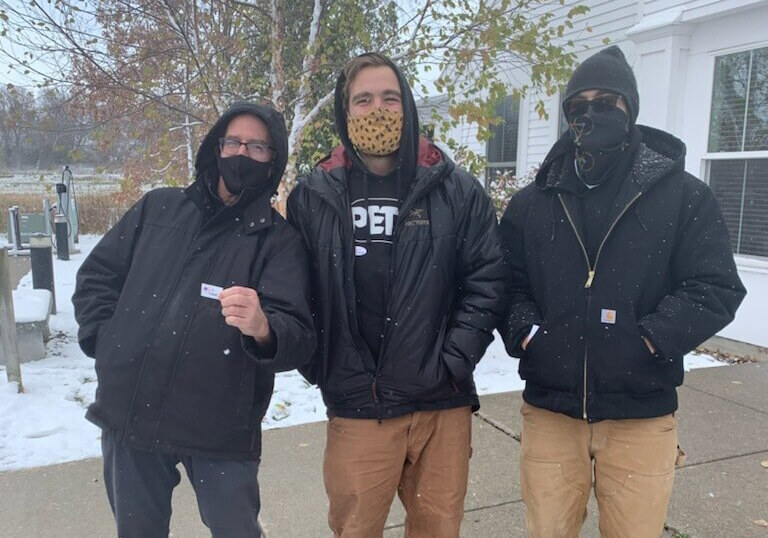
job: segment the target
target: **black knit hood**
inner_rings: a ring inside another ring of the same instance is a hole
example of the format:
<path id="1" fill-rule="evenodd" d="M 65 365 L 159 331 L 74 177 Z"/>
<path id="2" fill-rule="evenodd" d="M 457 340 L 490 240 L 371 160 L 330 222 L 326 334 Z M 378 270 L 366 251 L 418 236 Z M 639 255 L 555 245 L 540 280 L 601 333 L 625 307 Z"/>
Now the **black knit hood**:
<path id="1" fill-rule="evenodd" d="M 397 155 L 397 166 L 400 170 L 401 177 L 406 178 L 412 177 L 416 169 L 419 150 L 419 126 L 417 110 L 410 86 L 399 68 L 388 58 L 381 56 L 386 60 L 387 64 L 395 73 L 398 79 L 401 93 L 403 113 L 403 125 L 400 145 Z M 337 81 L 335 92 L 335 122 L 338 133 L 347 155 L 360 169 L 365 170 L 366 168 L 349 138 L 347 124 L 347 115 L 343 90 L 346 80 L 343 70 Z"/>
<path id="2" fill-rule="evenodd" d="M 272 191 L 276 190 L 284 173 L 287 164 L 288 150 L 287 132 L 283 115 L 271 107 L 250 102 L 237 102 L 230 106 L 221 116 L 211 128 L 203 140 L 197 154 L 195 164 L 195 181 L 208 180 L 214 182 L 220 177 L 216 158 L 218 154 L 219 138 L 223 137 L 229 123 L 234 117 L 244 114 L 251 114 L 259 118 L 266 124 L 272 141 L 272 145 L 276 150 L 276 155 L 273 166 L 272 183 Z"/>

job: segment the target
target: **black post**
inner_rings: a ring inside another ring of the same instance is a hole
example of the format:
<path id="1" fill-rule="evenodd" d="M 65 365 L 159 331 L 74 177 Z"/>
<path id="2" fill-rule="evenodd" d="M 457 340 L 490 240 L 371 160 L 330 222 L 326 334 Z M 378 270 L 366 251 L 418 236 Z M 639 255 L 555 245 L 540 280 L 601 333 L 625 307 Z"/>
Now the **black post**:
<path id="1" fill-rule="evenodd" d="M 53 270 L 52 245 L 50 236 L 42 233 L 35 233 L 30 236 L 30 257 L 33 285 L 33 289 L 46 289 L 50 291 L 52 302 L 52 308 L 51 313 L 56 315 L 56 307 L 55 290 Z"/>
<path id="2" fill-rule="evenodd" d="M 57 258 L 61 260 L 69 260 L 69 242 L 68 225 L 66 216 L 58 213 L 54 218 L 56 243 Z"/>

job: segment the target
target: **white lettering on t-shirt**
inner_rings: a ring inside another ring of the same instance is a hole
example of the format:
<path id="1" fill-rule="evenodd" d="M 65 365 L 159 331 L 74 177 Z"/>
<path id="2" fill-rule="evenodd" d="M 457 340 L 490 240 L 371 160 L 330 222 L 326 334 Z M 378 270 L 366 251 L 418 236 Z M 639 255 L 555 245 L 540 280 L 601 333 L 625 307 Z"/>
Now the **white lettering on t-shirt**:
<path id="1" fill-rule="evenodd" d="M 352 207 L 352 211 L 354 226 L 357 228 L 364 228 L 367 224 L 367 220 L 368 214 L 364 207 Z"/>
<path id="2" fill-rule="evenodd" d="M 394 230 L 395 219 L 399 212 L 399 207 L 391 205 L 383 205 L 373 204 L 369 205 L 367 209 L 356 204 L 363 202 L 363 200 L 358 200 L 353 203 L 352 209 L 353 224 L 358 230 L 369 226 L 369 231 L 371 238 L 378 238 L 390 243 Z M 387 201 L 380 199 L 376 202 Z"/>

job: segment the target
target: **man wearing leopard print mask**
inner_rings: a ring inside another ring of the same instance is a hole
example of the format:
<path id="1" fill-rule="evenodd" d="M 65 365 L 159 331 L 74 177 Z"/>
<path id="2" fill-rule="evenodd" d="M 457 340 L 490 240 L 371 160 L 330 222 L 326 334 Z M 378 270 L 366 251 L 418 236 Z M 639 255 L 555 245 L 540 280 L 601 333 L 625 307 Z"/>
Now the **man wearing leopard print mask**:
<path id="1" fill-rule="evenodd" d="M 320 388 L 330 416 L 323 473 L 330 503 L 329 524 L 337 538 L 380 538 L 396 490 L 406 510 L 405 535 L 411 538 L 433 536 L 458 537 L 467 485 L 471 435 L 471 411 L 480 407 L 471 373 L 492 339 L 493 324 L 501 317 L 504 287 L 494 209 L 478 180 L 456 166 L 441 150 L 418 134 L 418 118 L 410 88 L 397 67 L 386 57 L 369 52 L 348 62 L 338 80 L 335 103 L 336 124 L 342 143 L 307 176 L 300 179 L 288 202 L 288 218 L 303 236 L 312 262 L 312 307 L 320 343 L 311 366 L 302 373 Z"/>

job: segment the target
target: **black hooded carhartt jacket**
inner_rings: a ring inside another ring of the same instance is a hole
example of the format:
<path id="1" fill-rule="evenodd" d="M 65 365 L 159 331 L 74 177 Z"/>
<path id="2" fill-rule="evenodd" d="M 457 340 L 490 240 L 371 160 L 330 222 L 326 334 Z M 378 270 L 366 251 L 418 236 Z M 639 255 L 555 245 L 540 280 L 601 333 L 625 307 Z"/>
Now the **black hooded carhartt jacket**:
<path id="1" fill-rule="evenodd" d="M 95 402 L 89 407 L 87 418 L 101 427 L 119 432 L 130 446 L 221 459 L 258 459 L 261 448 L 260 424 L 272 395 L 274 372 L 292 369 L 308 361 L 314 348 L 314 332 L 308 305 L 309 296 L 306 252 L 299 236 L 270 205 L 270 197 L 286 166 L 287 139 L 283 118 L 270 108 L 241 102 L 225 112 L 203 140 L 196 159 L 196 181 L 186 189 L 166 188 L 150 191 L 102 238 L 78 270 L 74 302 L 80 346 L 88 356 L 95 357 L 98 382 Z M 255 114 L 266 123 L 277 151 L 273 172 L 274 187 L 246 206 L 224 206 L 213 193 L 219 176 L 216 161 L 218 142 L 231 118 L 243 113 Z M 200 295 L 203 283 L 225 288 L 235 285 L 256 288 L 276 342 L 276 348 L 262 351 L 252 338 L 225 324 L 219 301 Z"/>
<path id="2" fill-rule="evenodd" d="M 733 258 L 728 233 L 715 198 L 707 185 L 684 171 L 685 146 L 681 141 L 659 130 L 639 125 L 643 138 L 628 177 L 624 179 L 608 218 L 608 226 L 593 261 L 589 261 L 584 244 L 583 223 L 575 193 L 561 174 L 563 160 L 569 156 L 567 134 L 551 149 L 533 183 L 514 195 L 502 219 L 500 229 L 511 290 L 510 308 L 500 330 L 510 355 L 521 358 L 518 371 L 527 384 L 522 397 L 532 405 L 591 421 L 606 419 L 647 418 L 669 414 L 677 409 L 676 387 L 683 382 L 683 356 L 729 323 L 745 294 Z M 524 352 L 519 344 L 532 324 L 541 325 Z M 652 355 L 641 336 L 647 337 L 658 351 Z"/>
<path id="3" fill-rule="evenodd" d="M 477 180 L 453 164 L 438 148 L 418 136 L 418 119 L 411 91 L 396 66 L 391 65 L 400 79 L 404 116 L 404 123 L 397 168 L 401 185 L 410 185 L 403 198 L 393 238 L 384 333 L 379 356 L 374 358 L 359 333 L 355 299 L 353 226 L 346 179 L 353 162 L 365 169 L 348 138 L 342 97 L 343 75 L 336 88 L 336 122 L 342 143 L 307 176 L 300 178 L 288 201 L 288 218 L 301 234 L 310 252 L 313 312 L 319 343 L 311 365 L 301 370 L 307 378 L 320 386 L 329 415 L 356 418 L 389 418 L 415 411 L 479 405 L 471 373 L 493 338 L 492 331 L 503 310 L 502 256 L 496 233 L 496 220 L 492 204 Z"/>

